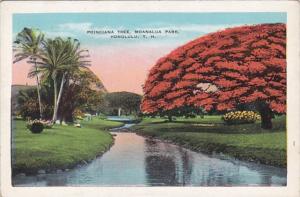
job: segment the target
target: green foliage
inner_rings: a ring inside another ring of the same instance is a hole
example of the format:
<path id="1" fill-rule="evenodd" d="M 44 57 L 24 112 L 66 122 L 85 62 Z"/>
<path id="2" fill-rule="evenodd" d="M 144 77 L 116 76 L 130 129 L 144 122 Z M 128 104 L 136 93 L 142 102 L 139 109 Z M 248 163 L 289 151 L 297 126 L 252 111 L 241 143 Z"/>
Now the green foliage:
<path id="1" fill-rule="evenodd" d="M 39 105 L 37 91 L 35 87 L 29 87 L 25 89 L 21 89 L 14 99 L 16 99 L 17 105 L 16 109 L 15 107 L 16 112 L 13 112 L 17 114 L 18 114 L 24 118 L 25 119 L 31 119 L 31 120 L 35 119 L 39 119 L 40 117 Z M 43 105 L 42 104 L 43 114 L 45 119 L 49 119 L 50 118 L 52 114 L 51 97 L 51 92 L 48 91 L 46 86 L 43 86 L 41 90 L 40 89 L 41 94 L 41 98 Z"/>
<path id="2" fill-rule="evenodd" d="M 20 109 L 20 113 L 22 117 L 27 118 L 34 119 L 38 119 L 40 116 L 39 112 L 39 108 L 37 99 L 32 98 L 28 98 L 28 100 L 21 105 Z"/>
<path id="3" fill-rule="evenodd" d="M 104 102 L 104 94 L 103 89 L 99 89 L 96 87 L 101 87 L 102 84 L 98 77 L 90 70 L 87 68 L 81 68 L 78 72 L 74 73 L 68 77 L 69 82 L 64 86 L 68 87 L 63 92 L 59 110 L 58 113 L 59 119 L 64 120 L 71 123 L 74 119 L 78 119 L 78 117 L 83 117 L 84 113 L 88 113 L 93 114 L 101 112 L 101 107 Z M 80 111 L 80 114 L 76 113 Z M 72 100 L 72 102 L 69 101 Z"/>
<path id="4" fill-rule="evenodd" d="M 198 115 L 203 116 L 204 112 L 205 113 L 204 109 L 200 107 L 184 106 L 182 107 L 177 108 L 170 110 L 164 111 L 160 111 L 158 114 L 162 117 L 163 117 L 167 116 L 169 121 L 173 121 L 173 116 L 177 117 L 194 118 Z"/>
<path id="5" fill-rule="evenodd" d="M 14 63 L 15 62 L 17 62 L 29 57 L 34 57 L 36 58 L 41 52 L 41 46 L 44 40 L 44 35 L 40 30 L 32 28 L 29 28 L 25 27 L 21 32 L 17 34 L 16 39 L 14 42 L 14 49 L 16 50 Z"/>
<path id="6" fill-rule="evenodd" d="M 227 124 L 237 124 L 254 123 L 256 121 L 261 119 L 260 115 L 257 113 L 253 111 L 234 111 L 232 112 L 226 113 L 223 117 L 222 115 L 222 120 Z"/>

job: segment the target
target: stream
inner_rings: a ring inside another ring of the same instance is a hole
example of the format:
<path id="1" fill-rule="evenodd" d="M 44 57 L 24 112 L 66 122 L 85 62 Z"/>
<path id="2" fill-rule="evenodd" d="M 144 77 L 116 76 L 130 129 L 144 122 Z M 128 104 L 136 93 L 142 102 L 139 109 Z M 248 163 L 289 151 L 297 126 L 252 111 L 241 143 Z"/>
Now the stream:
<path id="1" fill-rule="evenodd" d="M 213 155 L 208 155 L 188 150 L 179 146 L 158 140 L 143 137 L 128 131 L 130 124 L 125 124 L 125 126 L 110 131 L 115 138 L 115 142 L 111 149 L 85 166 L 75 168 L 69 171 L 64 171 L 60 173 L 44 174 L 33 176 L 17 176 L 13 177 L 13 182 L 14 186 L 285 186 L 287 182 L 287 170 L 285 169 L 227 158 L 219 154 Z"/>

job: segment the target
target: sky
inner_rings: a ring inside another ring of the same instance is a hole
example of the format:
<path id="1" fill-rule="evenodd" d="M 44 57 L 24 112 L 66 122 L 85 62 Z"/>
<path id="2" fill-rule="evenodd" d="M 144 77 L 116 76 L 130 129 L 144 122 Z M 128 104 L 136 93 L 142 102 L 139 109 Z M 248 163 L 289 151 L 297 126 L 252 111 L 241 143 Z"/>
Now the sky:
<path id="1" fill-rule="evenodd" d="M 15 14 L 13 17 L 13 38 L 25 27 L 36 28 L 45 33 L 46 37 L 53 38 L 58 36 L 63 37 L 71 37 L 79 40 L 82 47 L 88 49 L 91 57 L 92 64 L 90 68 L 101 80 L 106 88 L 109 92 L 122 91 L 127 91 L 142 94 L 142 86 L 147 76 L 148 72 L 158 59 L 180 46 L 190 41 L 209 33 L 231 27 L 264 23 L 286 23 L 286 13 L 264 12 L 259 13 L 251 12 L 246 13 L 54 13 L 48 14 L 42 13 L 38 14 Z M 25 60 L 17 63 L 13 64 L 13 84 L 35 84 L 35 80 L 27 78 L 27 74 L 31 66 Z M 155 33 L 135 33 L 136 30 L 140 32 L 152 31 Z M 122 34 L 117 31 L 130 31 Z M 176 33 L 171 32 L 176 29 Z"/>

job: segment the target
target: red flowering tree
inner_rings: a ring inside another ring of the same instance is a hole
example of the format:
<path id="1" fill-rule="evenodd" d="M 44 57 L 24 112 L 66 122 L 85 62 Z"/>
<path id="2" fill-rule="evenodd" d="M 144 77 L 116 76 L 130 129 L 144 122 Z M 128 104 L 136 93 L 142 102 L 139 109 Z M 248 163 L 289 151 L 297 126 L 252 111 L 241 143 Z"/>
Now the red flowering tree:
<path id="1" fill-rule="evenodd" d="M 232 28 L 203 36 L 176 49 L 166 56 L 159 59 L 150 71 L 143 89 L 144 95 L 141 106 L 142 111 L 146 114 L 173 115 L 181 114 L 188 111 L 184 109 L 196 109 L 203 108 L 207 111 L 214 109 L 221 111 L 226 111 L 235 109 L 239 104 L 255 104 L 262 118 L 262 128 L 268 129 L 272 128 L 272 124 L 271 119 L 274 113 L 286 113 L 286 28 L 285 24 L 260 24 L 262 25 L 246 26 Z"/>

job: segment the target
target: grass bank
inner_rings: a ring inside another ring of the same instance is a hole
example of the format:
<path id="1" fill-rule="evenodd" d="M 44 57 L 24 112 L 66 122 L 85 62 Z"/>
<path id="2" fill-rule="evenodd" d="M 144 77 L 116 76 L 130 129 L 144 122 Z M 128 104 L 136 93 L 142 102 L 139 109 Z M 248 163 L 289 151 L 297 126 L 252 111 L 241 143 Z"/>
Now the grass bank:
<path id="1" fill-rule="evenodd" d="M 190 149 L 210 154 L 214 152 L 226 154 L 228 155 L 242 160 L 253 161 L 265 164 L 282 167 L 286 167 L 286 121 L 285 116 L 276 117 L 273 121 L 273 130 L 264 130 L 260 128 L 260 123 L 237 125 L 224 125 L 220 116 L 207 116 L 202 119 L 198 118 L 189 119 L 179 118 L 173 122 L 166 122 L 168 121 L 160 118 L 146 118 L 139 124 L 133 127 L 136 132 L 142 135 L 158 138 L 165 140 L 169 140 L 175 143 Z"/>
<path id="2" fill-rule="evenodd" d="M 32 134 L 26 127 L 26 122 L 21 120 L 15 120 L 12 125 L 13 129 L 12 134 L 13 135 L 12 142 L 12 162 L 13 174 L 22 173 L 35 173 L 39 170 L 54 171 L 52 170 L 71 168 L 81 162 L 90 161 L 107 150 L 113 144 L 113 138 L 106 130 L 110 128 L 121 126 L 123 123 L 104 120 L 95 118 L 88 122 L 86 121 L 82 121 L 82 128 L 76 128 L 72 126 L 55 125 L 52 129 L 46 129 L 40 134 Z"/>

